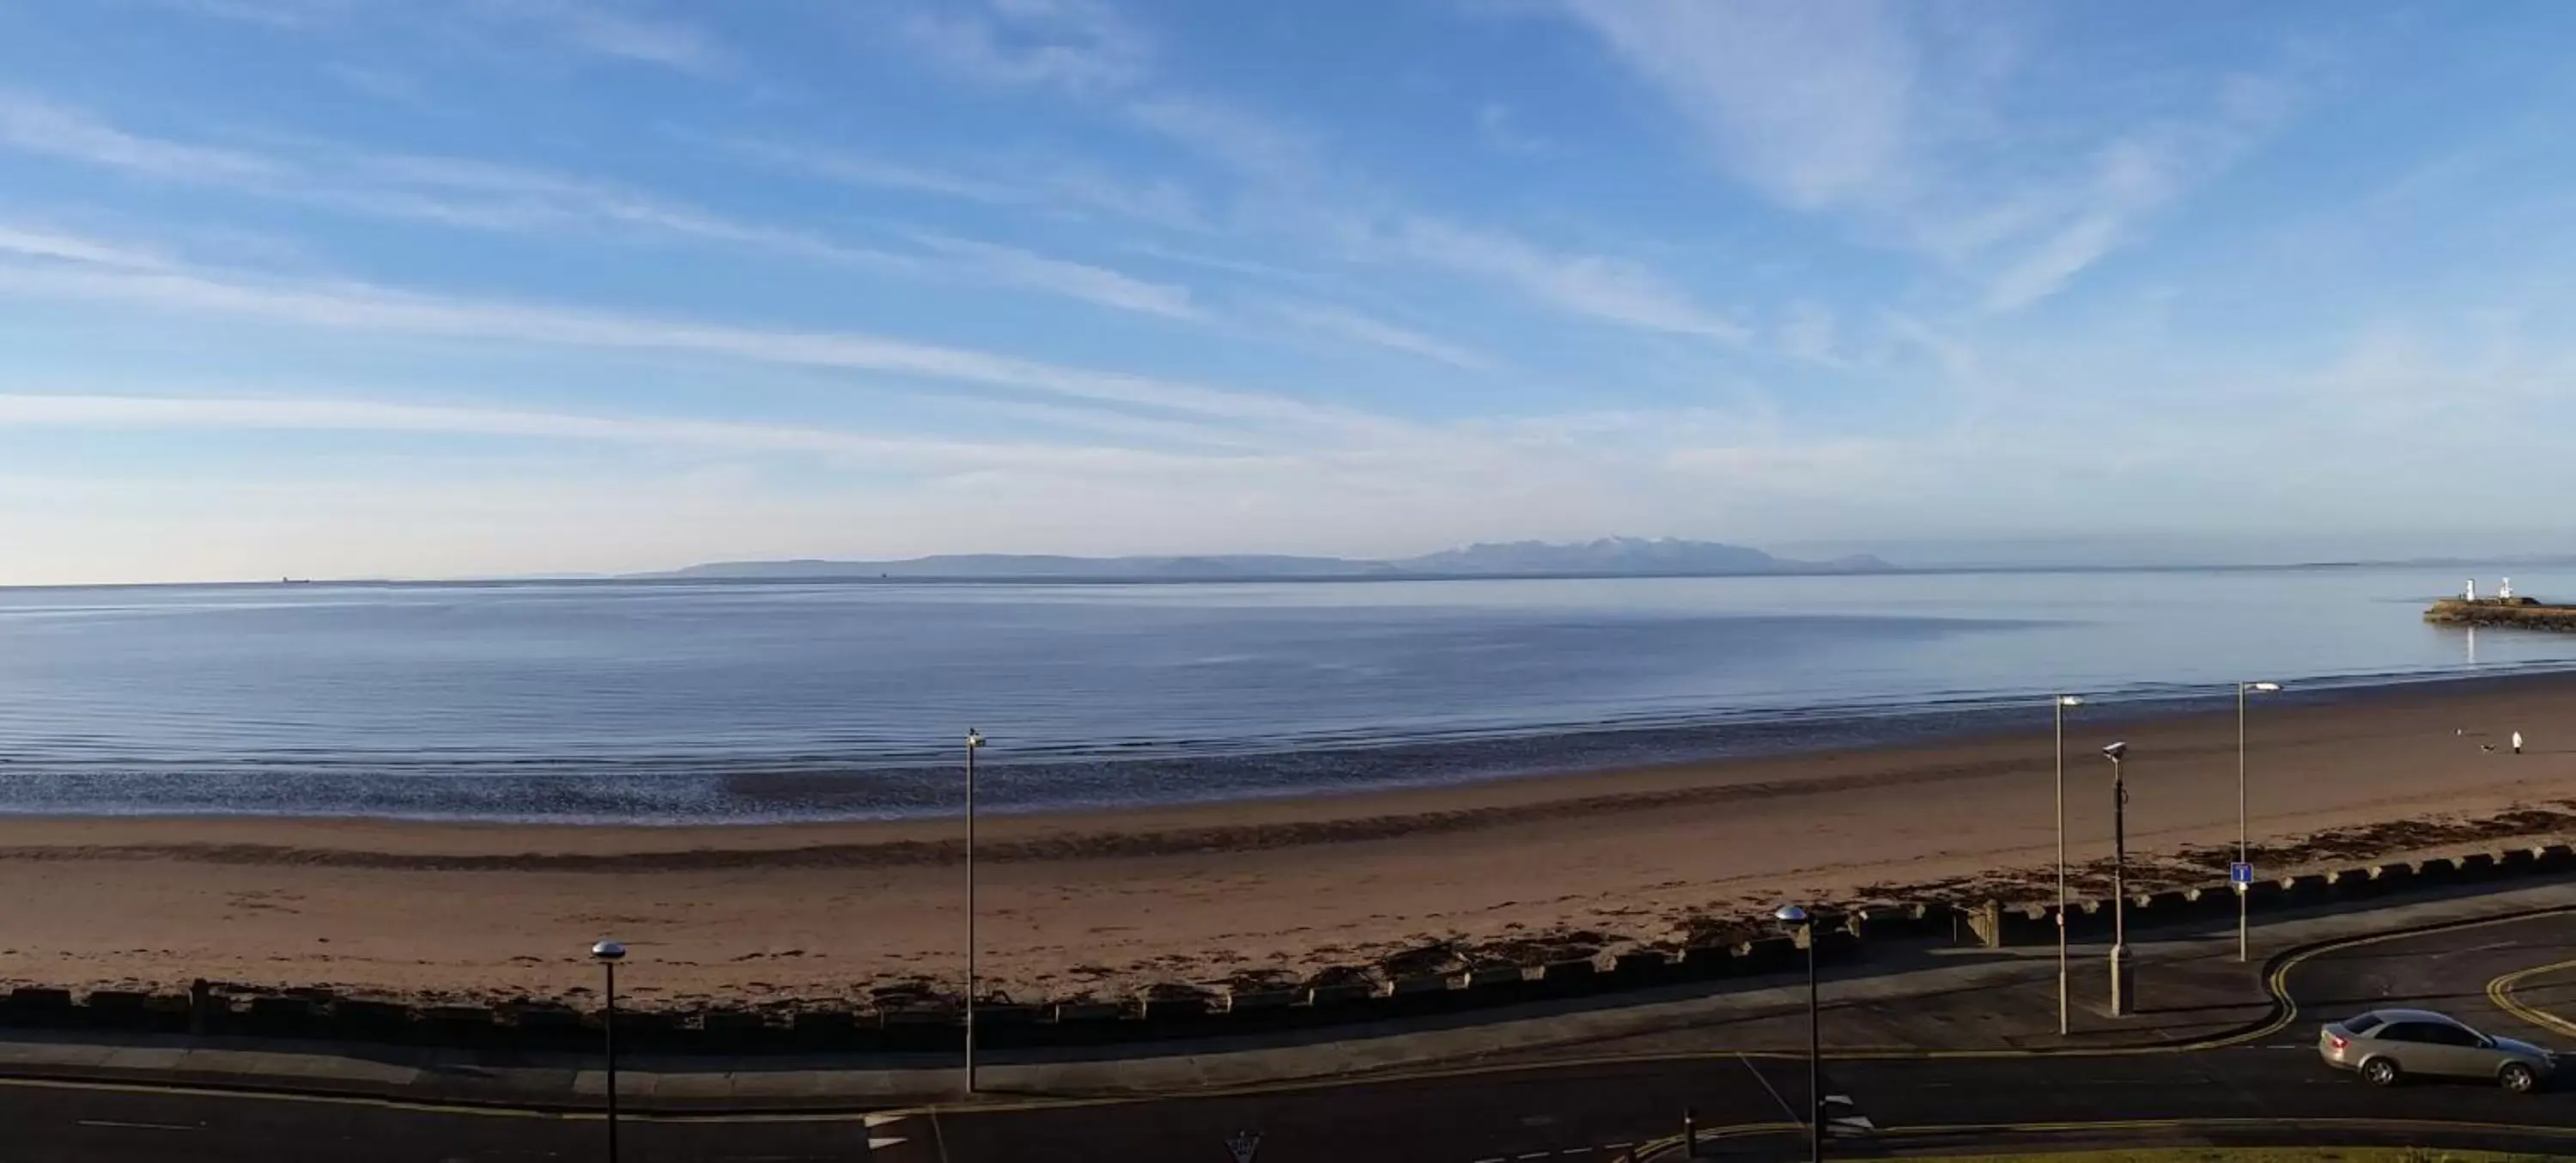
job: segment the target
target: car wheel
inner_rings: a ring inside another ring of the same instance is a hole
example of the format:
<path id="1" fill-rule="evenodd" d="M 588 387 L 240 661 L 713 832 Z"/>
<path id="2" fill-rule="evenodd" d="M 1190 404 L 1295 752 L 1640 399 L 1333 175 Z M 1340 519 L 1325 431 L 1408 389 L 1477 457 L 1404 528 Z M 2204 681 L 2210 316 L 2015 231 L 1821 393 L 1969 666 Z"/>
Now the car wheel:
<path id="1" fill-rule="evenodd" d="M 2536 1089 L 2538 1080 L 2534 1069 L 2525 1063 L 2511 1062 L 2506 1064 L 2499 1070 L 2498 1079 L 2503 1088 L 2516 1093 L 2528 1093 Z"/>
<path id="2" fill-rule="evenodd" d="M 2396 1063 L 2390 1059 L 2383 1057 L 2367 1060 L 2360 1068 L 2360 1073 L 2365 1080 L 2377 1086 L 2391 1086 L 2399 1081 L 2401 1072 Z"/>

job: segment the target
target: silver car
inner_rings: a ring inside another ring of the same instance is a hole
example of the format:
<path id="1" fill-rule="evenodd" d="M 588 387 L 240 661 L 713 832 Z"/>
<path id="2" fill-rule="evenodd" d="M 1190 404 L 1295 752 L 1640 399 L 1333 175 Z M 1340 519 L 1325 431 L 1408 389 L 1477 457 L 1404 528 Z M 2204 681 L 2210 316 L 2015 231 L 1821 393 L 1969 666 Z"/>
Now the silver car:
<path id="1" fill-rule="evenodd" d="M 2555 1059 L 2553 1053 L 2521 1040 L 2485 1035 L 2446 1015 L 2415 1009 L 2380 1009 L 2322 1026 L 2317 1049 L 2328 1066 L 2358 1071 L 2365 1080 L 2381 1086 L 2392 1085 L 2411 1075 L 2492 1079 L 2509 1090 L 2526 1093 L 2537 1089 L 2554 1073 Z"/>

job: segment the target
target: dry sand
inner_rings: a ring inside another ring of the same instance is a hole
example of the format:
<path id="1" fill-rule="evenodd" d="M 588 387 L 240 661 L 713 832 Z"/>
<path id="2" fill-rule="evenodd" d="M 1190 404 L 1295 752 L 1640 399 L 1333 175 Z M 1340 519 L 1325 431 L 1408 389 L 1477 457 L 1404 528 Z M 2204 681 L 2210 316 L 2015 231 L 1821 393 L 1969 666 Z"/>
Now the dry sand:
<path id="1" fill-rule="evenodd" d="M 1679 940 L 1693 924 L 1745 915 L 1780 899 L 1837 900 L 2028 890 L 2054 859 L 2050 736 L 2043 706 L 2029 732 L 1926 746 L 1800 755 L 1372 795 L 985 820 L 978 845 L 983 972 L 1017 997 L 1125 992 L 1145 984 L 1307 974 L 1430 946 L 1538 942 L 1582 949 Z M 403 996 L 578 995 L 591 981 L 582 953 L 595 936 L 616 935 L 635 950 L 623 979 L 647 1003 L 861 996 L 908 980 L 958 984 L 963 930 L 960 826 L 953 822 L 678 828 L 521 826 L 284 819 L 0 819 L 0 980 L 80 986 L 176 984 L 194 977 Z M 2320 705 L 2262 705 L 2253 719 L 2251 815 L 2264 873 L 2457 846 L 2474 835 L 2556 836 L 2576 830 L 2576 679 L 2536 678 L 2407 688 Z M 2205 882 L 2235 836 L 2235 718 L 2224 712 L 2129 724 L 2132 849 L 2147 855 L 2145 878 Z M 2116 733 L 2077 716 L 2068 733 L 2069 841 L 2078 864 L 2108 855 L 2109 768 L 2093 749 Z M 2529 754 L 2503 754 L 2505 734 L 2526 733 Z"/>

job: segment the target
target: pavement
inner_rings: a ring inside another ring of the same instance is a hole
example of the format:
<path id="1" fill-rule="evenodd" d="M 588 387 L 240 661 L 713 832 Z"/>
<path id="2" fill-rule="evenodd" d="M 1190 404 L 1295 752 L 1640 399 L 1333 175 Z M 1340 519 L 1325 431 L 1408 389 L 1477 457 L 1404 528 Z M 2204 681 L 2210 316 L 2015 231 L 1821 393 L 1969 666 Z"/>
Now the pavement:
<path id="1" fill-rule="evenodd" d="M 621 1159 L 882 1159 L 900 1163 L 1030 1159 L 1267 1160 L 1511 1162 L 1676 1157 L 1686 1111 L 1706 1157 L 1769 1158 L 1804 1154 L 1799 1120 L 1809 1101 L 1804 980 L 1715 992 L 1668 991 L 1593 1010 L 1532 1007 L 1505 1021 L 1426 1023 L 1359 1036 L 1113 1059 L 1025 1055 L 988 1064 L 974 1101 L 954 1101 L 955 1066 L 912 1062 L 639 1060 L 621 1070 Z M 2077 947 L 2069 1036 L 2057 1034 L 2055 950 L 1931 951 L 1829 975 L 1823 983 L 1824 1089 L 1851 1135 L 1828 1144 L 1839 1153 L 1897 1154 L 2002 1144 L 2316 1141 L 2486 1144 L 2576 1152 L 2576 1089 L 2523 1097 L 2484 1087 L 2426 1086 L 2379 1091 L 2319 1066 L 2309 1040 L 2318 1017 L 2402 1002 L 2441 1008 L 2483 1028 L 2576 1049 L 2576 967 L 2576 884 L 2549 884 L 2372 910 L 2263 918 L 2251 965 L 2236 962 L 2233 932 L 2168 937 L 2136 945 L 2139 1013 L 2115 1019 L 2096 1003 L 2107 989 L 2099 946 Z M 580 1059 L 489 1062 L 458 1055 L 137 1039 L 0 1043 L 0 1163 L 39 1159 L 606 1158 L 602 1074 Z"/>

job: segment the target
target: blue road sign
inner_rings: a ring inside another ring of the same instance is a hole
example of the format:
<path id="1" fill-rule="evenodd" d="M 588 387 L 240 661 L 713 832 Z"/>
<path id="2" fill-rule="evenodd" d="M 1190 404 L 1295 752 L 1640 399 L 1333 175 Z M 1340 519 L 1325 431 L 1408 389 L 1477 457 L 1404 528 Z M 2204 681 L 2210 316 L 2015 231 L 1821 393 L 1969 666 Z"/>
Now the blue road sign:
<path id="1" fill-rule="evenodd" d="M 2230 869 L 2230 877 L 2231 883 L 2241 886 L 2250 885 L 2254 878 L 2252 865 L 2248 862 L 2231 862 Z"/>

